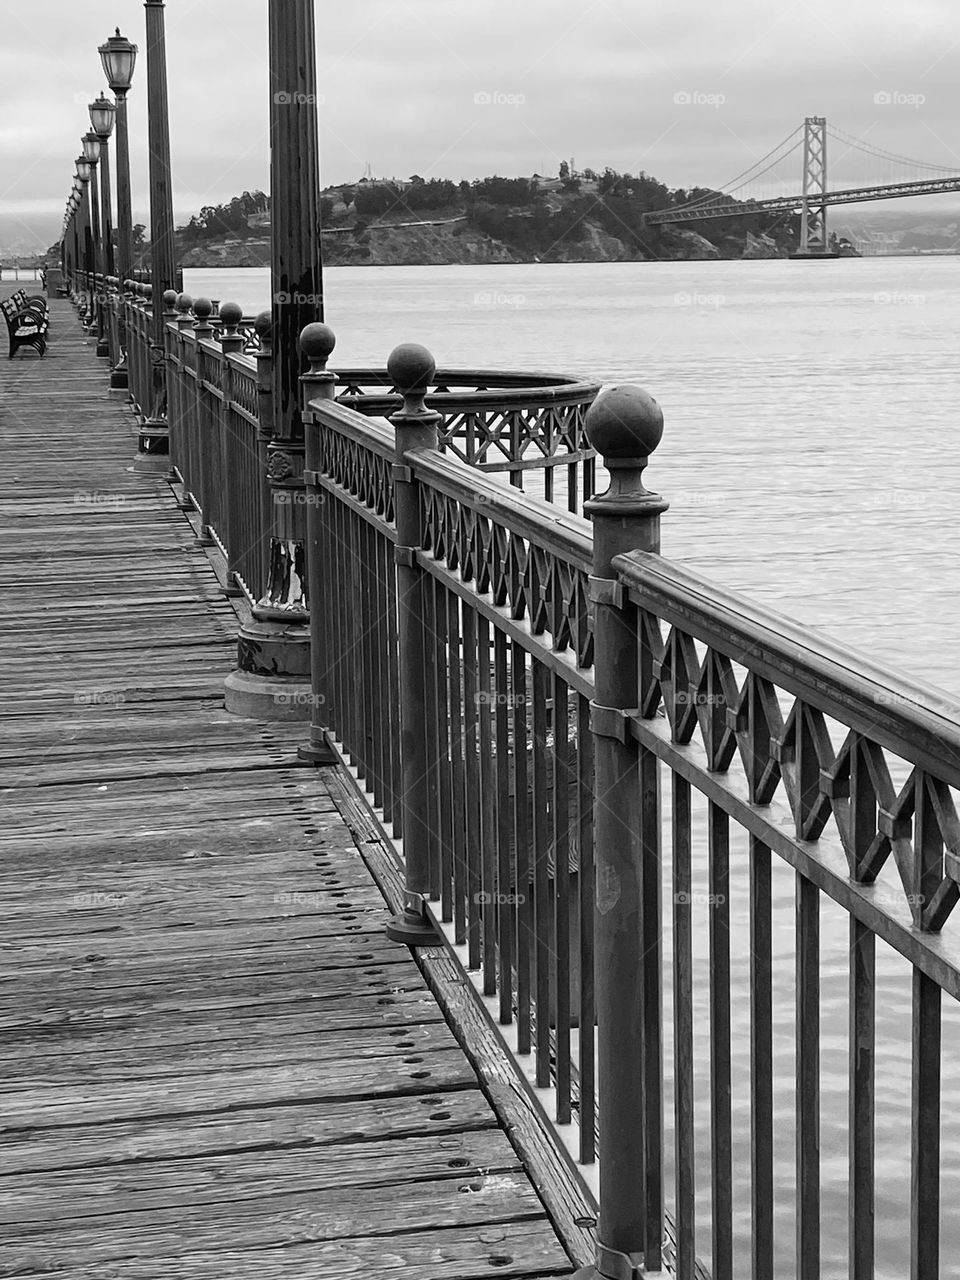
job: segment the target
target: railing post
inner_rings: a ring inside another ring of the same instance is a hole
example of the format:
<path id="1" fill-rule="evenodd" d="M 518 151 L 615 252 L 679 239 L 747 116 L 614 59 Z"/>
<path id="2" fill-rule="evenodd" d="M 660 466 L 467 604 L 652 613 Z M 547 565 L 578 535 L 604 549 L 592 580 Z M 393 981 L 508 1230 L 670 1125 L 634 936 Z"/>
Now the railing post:
<path id="1" fill-rule="evenodd" d="M 224 591 L 227 596 L 242 596 L 243 592 L 237 581 L 237 569 L 240 533 L 237 524 L 237 502 L 241 470 L 238 451 L 244 446 L 238 439 L 234 427 L 231 406 L 233 399 L 233 368 L 228 357 L 242 354 L 245 339 L 238 329 L 244 313 L 238 304 L 227 302 L 220 305 L 219 316 L 223 325 L 219 337 L 223 358 L 222 397 L 220 404 L 220 427 L 222 443 L 223 476 L 220 491 L 222 521 L 226 537 L 227 564 Z"/>
<path id="2" fill-rule="evenodd" d="M 425 408 L 425 396 L 437 368 L 430 352 L 418 344 L 403 344 L 392 351 L 387 364 L 389 376 L 403 398 L 403 408 L 388 419 L 396 430 L 396 458 L 393 471 L 397 540 L 395 547 L 400 698 L 401 823 L 405 876 L 404 910 L 387 923 L 387 936 L 409 945 L 436 944 L 441 939 L 427 914 L 426 903 L 430 888 L 430 836 L 427 817 L 432 811 L 429 792 L 434 752 L 426 740 L 436 727 L 425 722 L 426 698 L 426 668 L 424 574 L 417 561 L 422 539 L 419 491 L 405 456 L 412 450 L 437 450 L 440 414 Z"/>
<path id="3" fill-rule="evenodd" d="M 273 430 L 265 451 L 267 488 L 262 536 L 270 545 L 264 588 L 252 610 L 252 619 L 241 628 L 238 639 L 238 667 L 225 681 L 225 707 L 234 714 L 262 720 L 301 721 L 310 719 L 310 624 L 305 541 L 304 441 L 298 390 L 294 422 L 290 411 L 277 412 L 278 359 L 289 372 L 290 354 L 271 349 L 272 393 L 271 408 Z"/>
<path id="4" fill-rule="evenodd" d="M 327 625 L 322 588 L 322 557 L 329 554 L 329 548 L 324 545 L 324 529 L 319 508 L 326 497 L 315 480 L 320 464 L 317 446 L 317 432 L 310 429 L 309 404 L 314 400 L 332 400 L 335 395 L 336 375 L 327 368 L 327 361 L 335 346 L 336 340 L 333 330 L 325 324 L 315 322 L 305 327 L 300 336 L 301 353 L 309 360 L 309 369 L 300 377 L 305 433 L 305 484 L 307 545 L 308 596 L 310 600 L 311 654 L 311 713 L 310 742 L 298 750 L 298 758 L 317 765 L 337 763 L 337 757 L 328 740 L 323 712 L 326 701 L 325 663 L 331 659 L 325 640 Z"/>
<path id="5" fill-rule="evenodd" d="M 191 410 L 186 392 L 187 382 L 184 333 L 193 328 L 193 297 L 182 292 L 177 298 L 176 333 L 174 337 L 178 385 L 175 410 L 178 420 L 175 443 L 171 437 L 171 456 L 172 464 L 180 475 L 181 487 L 178 503 L 181 510 L 188 512 L 195 509 L 191 486 L 193 479 L 195 445 Z"/>
<path id="6" fill-rule="evenodd" d="M 273 368 L 273 332 L 272 313 L 266 310 L 256 317 L 254 325 L 260 344 L 255 356 L 257 369 L 257 400 L 258 412 L 257 447 L 261 492 L 260 511 L 261 531 L 258 580 L 247 584 L 258 599 L 265 585 L 269 558 L 269 535 L 272 525 L 272 492 L 267 471 L 268 450 L 274 434 Z"/>
<path id="7" fill-rule="evenodd" d="M 663 1223 L 662 1158 L 663 1153 L 660 948 L 659 785 L 656 759 L 639 749 L 630 732 L 629 713 L 639 706 L 639 629 L 636 609 L 627 601 L 611 562 L 615 556 L 634 549 L 659 552 L 659 517 L 668 505 L 642 485 L 642 473 L 662 434 L 662 414 L 656 402 L 638 387 L 618 386 L 601 395 L 585 416 L 587 436 L 610 472 L 609 489 L 584 504 L 594 526 L 591 595 L 595 611 L 595 699 L 590 709 L 595 748 L 596 988 L 598 1030 L 598 1090 L 600 1113 L 600 1210 L 596 1264 L 577 1275 L 625 1280 L 661 1269 L 660 1249 Z"/>
<path id="8" fill-rule="evenodd" d="M 168 389 L 168 395 L 173 399 L 172 391 L 176 386 L 178 376 L 175 365 L 177 336 L 172 324 L 178 320 L 179 295 L 173 290 L 167 290 L 163 296 L 164 338 L 164 348 Z M 180 444 L 173 437 L 178 434 L 181 427 L 178 415 L 170 405 L 169 419 L 170 427 L 170 443 L 169 462 L 171 481 L 175 480 L 175 457 Z"/>
<path id="9" fill-rule="evenodd" d="M 209 320 L 213 310 L 212 302 L 206 298 L 198 298 L 194 303 L 194 330 L 196 361 L 196 377 L 194 385 L 194 417 L 198 448 L 198 481 L 201 512 L 202 517 L 197 537 L 199 545 L 208 546 L 214 543 L 210 520 L 213 486 L 220 479 L 214 475 L 214 444 L 212 437 L 214 425 L 208 412 L 208 398 L 202 387 L 204 358 L 201 344 L 213 338 L 214 330 Z"/>

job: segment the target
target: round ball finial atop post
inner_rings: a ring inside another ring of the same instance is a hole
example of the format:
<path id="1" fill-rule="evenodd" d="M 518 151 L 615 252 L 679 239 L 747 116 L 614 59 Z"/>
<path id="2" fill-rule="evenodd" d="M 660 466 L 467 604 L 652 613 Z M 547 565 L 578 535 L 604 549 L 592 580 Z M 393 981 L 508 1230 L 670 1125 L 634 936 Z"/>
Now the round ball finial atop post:
<path id="1" fill-rule="evenodd" d="M 387 370 L 394 385 L 403 397 L 403 409 L 392 417 L 407 418 L 421 418 L 430 413 L 425 406 L 425 398 L 436 371 L 436 362 L 428 349 L 417 343 L 403 343 L 394 348 L 387 361 Z"/>
<path id="2" fill-rule="evenodd" d="M 656 400 L 640 387 L 630 384 L 616 385 L 600 394 L 588 410 L 585 419 L 585 430 L 591 444 L 604 459 L 610 459 L 615 466 L 618 460 L 646 458 L 659 446 L 663 432 L 663 414 Z"/>
<path id="3" fill-rule="evenodd" d="M 666 510 L 668 505 L 660 496 L 645 489 L 641 478 L 650 455 L 661 442 L 663 431 L 663 414 L 656 400 L 639 386 L 621 383 L 600 394 L 586 413 L 584 424 L 589 444 L 597 451 L 610 474 L 610 488 L 583 504 L 587 515 L 634 515 L 650 518 Z"/>
<path id="4" fill-rule="evenodd" d="M 163 311 L 166 318 L 175 318 L 178 304 L 178 293 L 174 290 L 166 290 L 163 295 Z"/>
<path id="5" fill-rule="evenodd" d="M 334 331 L 326 324 L 317 322 L 306 325 L 299 336 L 299 348 L 310 364 L 309 370 L 305 377 L 314 377 L 327 372 L 327 362 L 336 345 L 336 337 Z"/>
<path id="6" fill-rule="evenodd" d="M 193 310 L 195 318 L 194 331 L 202 336 L 212 333 L 213 328 L 210 322 L 210 317 L 213 313 L 213 305 L 210 299 L 202 297 L 195 300 Z"/>
<path id="7" fill-rule="evenodd" d="M 254 323 L 254 330 L 259 341 L 261 350 L 265 352 L 272 348 L 272 340 L 273 320 L 271 311 L 267 310 L 257 314 Z"/>
<path id="8" fill-rule="evenodd" d="M 244 338 L 239 329 L 243 316 L 243 310 L 239 304 L 231 302 L 224 302 L 219 309 L 219 317 L 222 323 L 219 338 L 222 350 L 227 354 L 238 354 L 242 352 L 244 344 Z"/>
<path id="9" fill-rule="evenodd" d="M 189 295 L 185 293 L 181 293 L 178 298 L 177 304 L 178 318 L 178 328 L 181 330 L 191 327 L 192 323 L 192 318 L 193 298 Z"/>
<path id="10" fill-rule="evenodd" d="M 226 302 L 221 305 L 219 315 L 224 327 L 232 333 L 236 331 L 240 324 L 243 318 L 243 312 L 242 308 L 239 304 L 232 302 Z"/>

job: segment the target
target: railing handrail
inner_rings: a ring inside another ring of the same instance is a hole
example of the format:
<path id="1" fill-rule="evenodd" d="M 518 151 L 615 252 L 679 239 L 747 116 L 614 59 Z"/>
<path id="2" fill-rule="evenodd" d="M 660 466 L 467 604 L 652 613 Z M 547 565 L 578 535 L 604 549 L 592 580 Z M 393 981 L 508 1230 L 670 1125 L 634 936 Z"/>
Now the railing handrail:
<path id="1" fill-rule="evenodd" d="M 380 456 L 393 459 L 395 455 L 394 433 L 386 424 L 377 419 L 363 415 L 337 401 L 314 400 L 309 403 L 308 412 L 333 427 L 352 440 L 363 445 Z"/>
<path id="2" fill-rule="evenodd" d="M 477 513 L 500 523 L 510 532 L 533 539 L 578 570 L 589 573 L 592 553 L 592 530 L 588 520 L 553 504 L 507 485 L 493 474 L 482 472 L 453 455 L 437 451 L 416 450 L 404 453 L 404 458 L 418 477 Z M 308 412 L 324 425 L 331 427 L 382 456 L 393 459 L 395 455 L 395 433 L 380 421 L 361 414 L 348 405 L 336 400 L 314 400 L 309 403 Z"/>
<path id="3" fill-rule="evenodd" d="M 578 570 L 590 573 L 592 542 L 590 522 L 553 504 L 508 486 L 494 474 L 480 471 L 453 455 L 416 449 L 403 455 L 417 477 L 476 513 L 498 523 L 508 531 L 533 540 Z"/>
<path id="4" fill-rule="evenodd" d="M 762 677 L 850 728 L 955 786 L 960 786 L 960 704 L 943 690 L 905 676 L 853 649 L 737 592 L 712 583 L 686 567 L 649 552 L 636 551 L 617 557 L 613 563 L 635 602 Z"/>

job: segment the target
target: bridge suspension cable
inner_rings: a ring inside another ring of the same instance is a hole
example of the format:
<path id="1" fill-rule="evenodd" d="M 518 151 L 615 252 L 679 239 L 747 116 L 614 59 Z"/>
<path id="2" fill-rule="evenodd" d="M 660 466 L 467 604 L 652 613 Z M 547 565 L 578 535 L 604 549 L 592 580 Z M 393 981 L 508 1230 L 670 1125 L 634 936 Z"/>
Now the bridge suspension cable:
<path id="1" fill-rule="evenodd" d="M 804 126 L 801 124 L 784 139 L 747 169 L 743 171 L 728 182 L 718 187 L 717 191 L 724 196 L 741 189 L 749 183 L 756 180 L 801 146 L 803 141 L 802 136 Z M 718 199 L 718 194 L 705 195 L 673 207 L 676 211 L 714 202 Z M 787 144 L 792 142 L 796 137 L 797 141 L 786 151 L 782 151 Z"/>
<path id="2" fill-rule="evenodd" d="M 941 166 L 928 161 L 918 160 L 885 150 L 868 143 L 864 140 L 855 138 L 836 127 L 828 124 L 828 134 L 830 138 L 867 155 L 887 161 L 911 167 L 944 173 L 955 174 L 960 170 L 960 165 L 951 166 Z"/>

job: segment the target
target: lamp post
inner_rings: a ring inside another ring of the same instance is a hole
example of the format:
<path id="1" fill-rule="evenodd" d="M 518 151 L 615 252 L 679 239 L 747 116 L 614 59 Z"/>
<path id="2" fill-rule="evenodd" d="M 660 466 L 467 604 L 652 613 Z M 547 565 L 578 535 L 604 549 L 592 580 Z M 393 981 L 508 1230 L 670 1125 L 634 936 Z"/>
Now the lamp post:
<path id="1" fill-rule="evenodd" d="M 97 356 L 104 356 L 109 353 L 104 336 L 103 301 L 106 272 L 100 213 L 100 195 L 97 177 L 100 158 L 100 142 L 96 133 L 89 131 L 82 139 L 83 153 L 90 170 L 89 194 L 92 229 L 94 268 L 94 307 L 97 335 Z"/>
<path id="2" fill-rule="evenodd" d="M 117 107 L 102 94 L 99 99 L 88 106 L 92 126 L 100 145 L 100 197 L 103 255 L 103 276 L 111 279 L 115 274 L 109 160 L 109 140 L 113 131 Z M 97 351 L 98 355 L 110 357 L 111 368 L 115 365 L 120 354 L 114 350 L 113 322 L 108 320 Z M 105 279 L 103 298 L 101 302 L 101 316 L 108 294 Z M 109 295 L 109 305 L 112 310 L 114 296 L 111 289 Z"/>
<path id="3" fill-rule="evenodd" d="M 76 160 L 76 173 L 81 185 L 80 190 L 80 209 L 82 244 L 82 256 L 85 297 L 82 312 L 82 319 L 85 328 L 89 328 L 93 317 L 92 304 L 90 292 L 93 269 L 93 250 L 89 192 L 92 170 L 89 162 L 82 153 Z"/>
<path id="4" fill-rule="evenodd" d="M 114 254 L 112 204 L 110 180 L 109 141 L 113 132 L 117 106 L 102 94 L 97 100 L 88 106 L 92 127 L 100 142 L 101 212 L 104 252 L 104 273 L 109 276 L 115 276 L 115 258 Z"/>
<path id="5" fill-rule="evenodd" d="M 138 456 L 143 465 L 147 457 L 169 455 L 166 392 L 165 322 L 162 301 L 165 292 L 175 291 L 176 280 L 165 33 L 165 0 L 145 0 L 147 46 L 148 120 L 150 163 L 151 274 L 152 282 L 153 339 L 151 355 L 153 375 L 151 412 L 140 428 Z"/>
<path id="6" fill-rule="evenodd" d="M 237 670 L 226 679 L 225 706 L 237 714 L 270 720 L 290 717 L 292 704 L 299 718 L 310 718 L 310 621 L 305 573 L 304 430 L 301 414 L 300 378 L 308 366 L 298 344 L 303 327 L 323 320 L 319 219 L 319 158 L 314 0 L 269 0 L 270 111 L 272 240 L 271 263 L 273 368 L 272 375 L 273 437 L 267 449 L 268 490 L 273 500 L 266 590 L 252 611 L 253 619 L 240 630 Z M 304 750 L 317 763 L 332 759 L 329 749 L 321 744 Z M 312 602 L 310 607 L 323 608 L 323 602 Z"/>
<path id="7" fill-rule="evenodd" d="M 118 229 L 117 266 L 121 292 L 132 273 L 132 218 L 127 107 L 127 94 L 131 86 L 138 48 L 124 37 L 117 27 L 115 35 L 98 48 L 107 82 L 116 99 L 115 114 L 117 137 L 117 225 Z M 118 326 L 119 360 L 111 375 L 111 388 L 124 388 L 128 387 L 125 320 L 121 301 Z"/>

